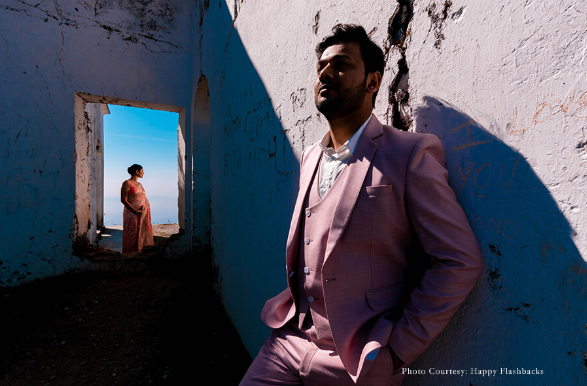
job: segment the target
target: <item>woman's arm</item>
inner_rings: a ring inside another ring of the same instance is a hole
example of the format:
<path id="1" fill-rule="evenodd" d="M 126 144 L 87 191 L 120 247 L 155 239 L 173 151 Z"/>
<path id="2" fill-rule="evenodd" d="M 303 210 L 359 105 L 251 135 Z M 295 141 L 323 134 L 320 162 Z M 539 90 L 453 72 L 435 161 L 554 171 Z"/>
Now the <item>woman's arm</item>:
<path id="1" fill-rule="evenodd" d="M 129 203 L 128 199 L 128 195 L 131 185 L 128 181 L 124 181 L 121 188 L 121 203 L 129 210 L 134 213 L 138 215 L 142 213 L 142 208 L 141 210 L 137 210 Z"/>

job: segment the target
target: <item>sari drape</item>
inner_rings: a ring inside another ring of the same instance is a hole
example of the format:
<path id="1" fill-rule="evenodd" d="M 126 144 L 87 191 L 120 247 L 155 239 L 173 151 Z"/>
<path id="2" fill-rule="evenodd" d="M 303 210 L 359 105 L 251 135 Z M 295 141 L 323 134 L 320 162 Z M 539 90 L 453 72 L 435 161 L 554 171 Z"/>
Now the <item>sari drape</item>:
<path id="1" fill-rule="evenodd" d="M 142 213 L 138 215 L 124 207 L 123 216 L 123 240 L 122 253 L 140 252 L 144 246 L 154 245 L 150 209 L 150 204 L 146 196 L 146 192 L 140 183 L 138 188 L 131 186 L 128 197 L 128 201 L 132 207 L 138 210 L 142 209 Z"/>

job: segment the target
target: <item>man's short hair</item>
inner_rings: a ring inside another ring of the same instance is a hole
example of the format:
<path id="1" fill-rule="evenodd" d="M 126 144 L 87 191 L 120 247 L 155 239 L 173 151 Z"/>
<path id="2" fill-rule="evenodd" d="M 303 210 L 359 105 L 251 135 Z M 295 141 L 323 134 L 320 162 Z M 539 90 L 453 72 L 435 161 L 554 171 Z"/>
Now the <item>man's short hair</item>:
<path id="1" fill-rule="evenodd" d="M 359 44 L 362 58 L 365 68 L 365 75 L 378 71 L 382 76 L 384 72 L 384 55 L 382 50 L 367 34 L 365 30 L 362 26 L 353 24 L 336 24 L 332 30 L 332 34 L 325 37 L 316 47 L 315 51 L 319 60 L 325 50 L 329 47 L 336 44 L 350 42 L 354 42 Z M 378 92 L 374 92 L 372 103 L 375 104 L 375 98 Z"/>

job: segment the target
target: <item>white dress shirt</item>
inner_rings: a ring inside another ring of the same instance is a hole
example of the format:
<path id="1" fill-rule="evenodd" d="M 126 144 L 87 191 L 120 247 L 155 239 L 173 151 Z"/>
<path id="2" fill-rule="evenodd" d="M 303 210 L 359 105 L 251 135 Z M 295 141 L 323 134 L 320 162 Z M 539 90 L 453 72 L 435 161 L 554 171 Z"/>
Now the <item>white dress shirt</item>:
<path id="1" fill-rule="evenodd" d="M 372 115 L 368 118 L 351 138 L 344 143 L 336 152 L 333 147 L 328 147 L 331 139 L 329 130 L 325 135 L 319 145 L 323 152 L 320 164 L 319 173 L 319 194 L 322 199 L 328 192 L 342 171 L 344 167 L 348 162 L 354 152 L 361 135 L 370 120 Z"/>

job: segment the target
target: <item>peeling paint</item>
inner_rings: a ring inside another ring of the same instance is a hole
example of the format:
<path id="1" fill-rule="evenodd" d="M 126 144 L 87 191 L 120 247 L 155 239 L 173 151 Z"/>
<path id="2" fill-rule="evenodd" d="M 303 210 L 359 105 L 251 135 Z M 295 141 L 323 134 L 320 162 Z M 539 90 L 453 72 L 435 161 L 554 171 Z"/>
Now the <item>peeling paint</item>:
<path id="1" fill-rule="evenodd" d="M 387 41 L 384 48 L 384 52 L 387 59 L 392 48 L 398 49 L 401 55 L 397 64 L 398 70 L 388 90 L 388 106 L 386 114 L 391 120 L 393 126 L 401 130 L 408 131 L 412 125 L 412 114 L 410 105 L 409 88 L 409 70 L 406 59 L 406 48 L 405 43 L 406 39 L 409 34 L 409 25 L 413 14 L 412 3 L 410 0 L 401 0 L 394 14 L 390 19 L 388 25 L 388 34 Z"/>
<path id="2" fill-rule="evenodd" d="M 322 137 L 328 123 L 316 112 L 311 99 L 315 64 L 314 45 L 339 21 L 363 24 L 371 37 L 385 48 L 386 72 L 375 114 L 398 128 L 436 134 L 444 145 L 449 181 L 465 210 L 486 259 L 485 275 L 446 330 L 413 366 L 474 366 L 501 361 L 504 366 L 527 365 L 545 369 L 538 384 L 571 384 L 584 375 L 587 345 L 583 315 L 587 284 L 587 237 L 583 204 L 587 202 L 585 113 L 587 97 L 582 60 L 586 27 L 583 5 L 509 2 L 435 1 L 284 3 L 262 0 L 245 4 L 242 0 L 185 2 L 166 0 L 12 2 L 0 6 L 4 101 L 0 148 L 0 213 L 12 226 L 0 225 L 0 237 L 9 257 L 0 259 L 0 285 L 12 285 L 74 269 L 87 269 L 89 261 L 71 257 L 74 238 L 98 221 L 76 214 L 75 201 L 83 202 L 92 181 L 81 177 L 77 193 L 75 167 L 99 145 L 74 149 L 72 99 L 75 93 L 93 103 L 111 103 L 172 110 L 182 106 L 187 125 L 179 129 L 182 152 L 178 157 L 183 176 L 179 182 L 199 193 L 183 198 L 187 237 L 164 254 L 180 253 L 185 244 L 202 251 L 210 239 L 219 293 L 251 353 L 257 352 L 268 333 L 257 317 L 265 300 L 283 289 L 282 255 L 299 176 L 298 163 L 303 150 Z M 198 103 L 193 103 L 201 73 L 208 80 L 209 130 L 196 139 Z M 405 386 L 424 384 L 421 378 L 406 377 Z M 501 378 L 502 384 L 520 384 L 520 378 Z M 83 113 L 79 134 L 92 134 L 84 126 Z M 439 384 L 454 384 L 452 379 L 433 379 Z M 12 42 L 24 40 L 27 50 L 20 49 Z M 467 378 L 464 384 L 478 384 L 480 379 Z M 209 199 L 200 201 L 202 191 L 210 191 Z M 209 215 L 207 228 L 201 221 Z"/>
<path id="3" fill-rule="evenodd" d="M 530 322 L 530 318 L 528 314 L 528 310 L 532 307 L 532 303 L 530 303 L 520 302 L 518 306 L 502 307 L 502 308 L 504 312 L 513 312 L 516 316 L 520 318 L 526 322 Z"/>
<path id="4" fill-rule="evenodd" d="M 434 34 L 434 47 L 440 50 L 442 42 L 445 38 L 443 31 L 445 22 L 448 17 L 449 10 L 452 5 L 452 0 L 446 0 L 443 5 L 441 10 L 437 10 L 437 4 L 433 3 L 426 8 L 426 11 L 431 22 L 430 30 L 432 30 Z M 455 12 L 456 16 L 460 10 L 462 13 L 462 7 L 459 11 Z"/>
<path id="5" fill-rule="evenodd" d="M 3 100 L 3 126 L 0 130 L 4 139 L 0 144 L 0 218 L 0 238 L 5 246 L 0 265 L 0 285 L 12 285 L 77 269 L 88 269 L 88 264 L 79 264 L 79 259 L 72 258 L 72 244 L 78 235 L 92 236 L 87 232 L 99 226 L 100 220 L 94 216 L 86 216 L 81 208 L 91 208 L 85 196 L 94 194 L 94 177 L 75 174 L 75 166 L 91 160 L 94 152 L 101 150 L 103 141 L 87 142 L 74 149 L 75 133 L 92 137 L 96 132 L 96 126 L 81 107 L 76 124 L 73 106 L 75 91 L 82 90 L 101 96 L 108 104 L 108 95 L 116 95 L 123 101 L 129 96 L 133 104 L 168 107 L 188 104 L 183 101 L 189 93 L 190 86 L 183 81 L 168 79 L 162 83 L 161 74 L 185 72 L 185 64 L 189 59 L 187 26 L 191 23 L 185 12 L 186 4 L 176 1 L 72 1 L 45 1 L 34 3 L 22 0 L 10 2 L 10 6 L 0 5 L 0 34 L 1 54 L 4 64 L 3 88 L 13 96 Z M 75 214 L 77 201 L 81 212 Z"/>
<path id="6" fill-rule="evenodd" d="M 203 22 L 205 14 L 209 7 L 209 0 L 205 0 L 203 1 L 199 1 L 197 5 L 198 5 L 199 19 L 199 27 L 202 27 Z"/>
<path id="7" fill-rule="evenodd" d="M 96 17 L 116 11 L 119 8 L 129 12 L 133 17 L 134 20 L 129 24 L 133 28 L 137 29 L 144 33 L 151 33 L 166 32 L 171 29 L 175 28 L 174 23 L 175 14 L 177 10 L 177 6 L 175 2 L 170 0 L 125 0 L 121 1 L 105 0 L 97 0 L 94 7 L 94 16 Z"/>
<path id="8" fill-rule="evenodd" d="M 314 23 L 312 27 L 312 29 L 315 35 L 317 35 L 319 30 L 320 24 L 320 11 L 318 11 L 315 15 L 314 19 Z"/>
<path id="9" fill-rule="evenodd" d="M 487 279 L 489 286 L 491 292 L 495 295 L 497 291 L 503 289 L 503 286 L 500 284 L 498 284 L 499 279 L 501 278 L 500 267 L 494 267 L 487 270 Z"/>

